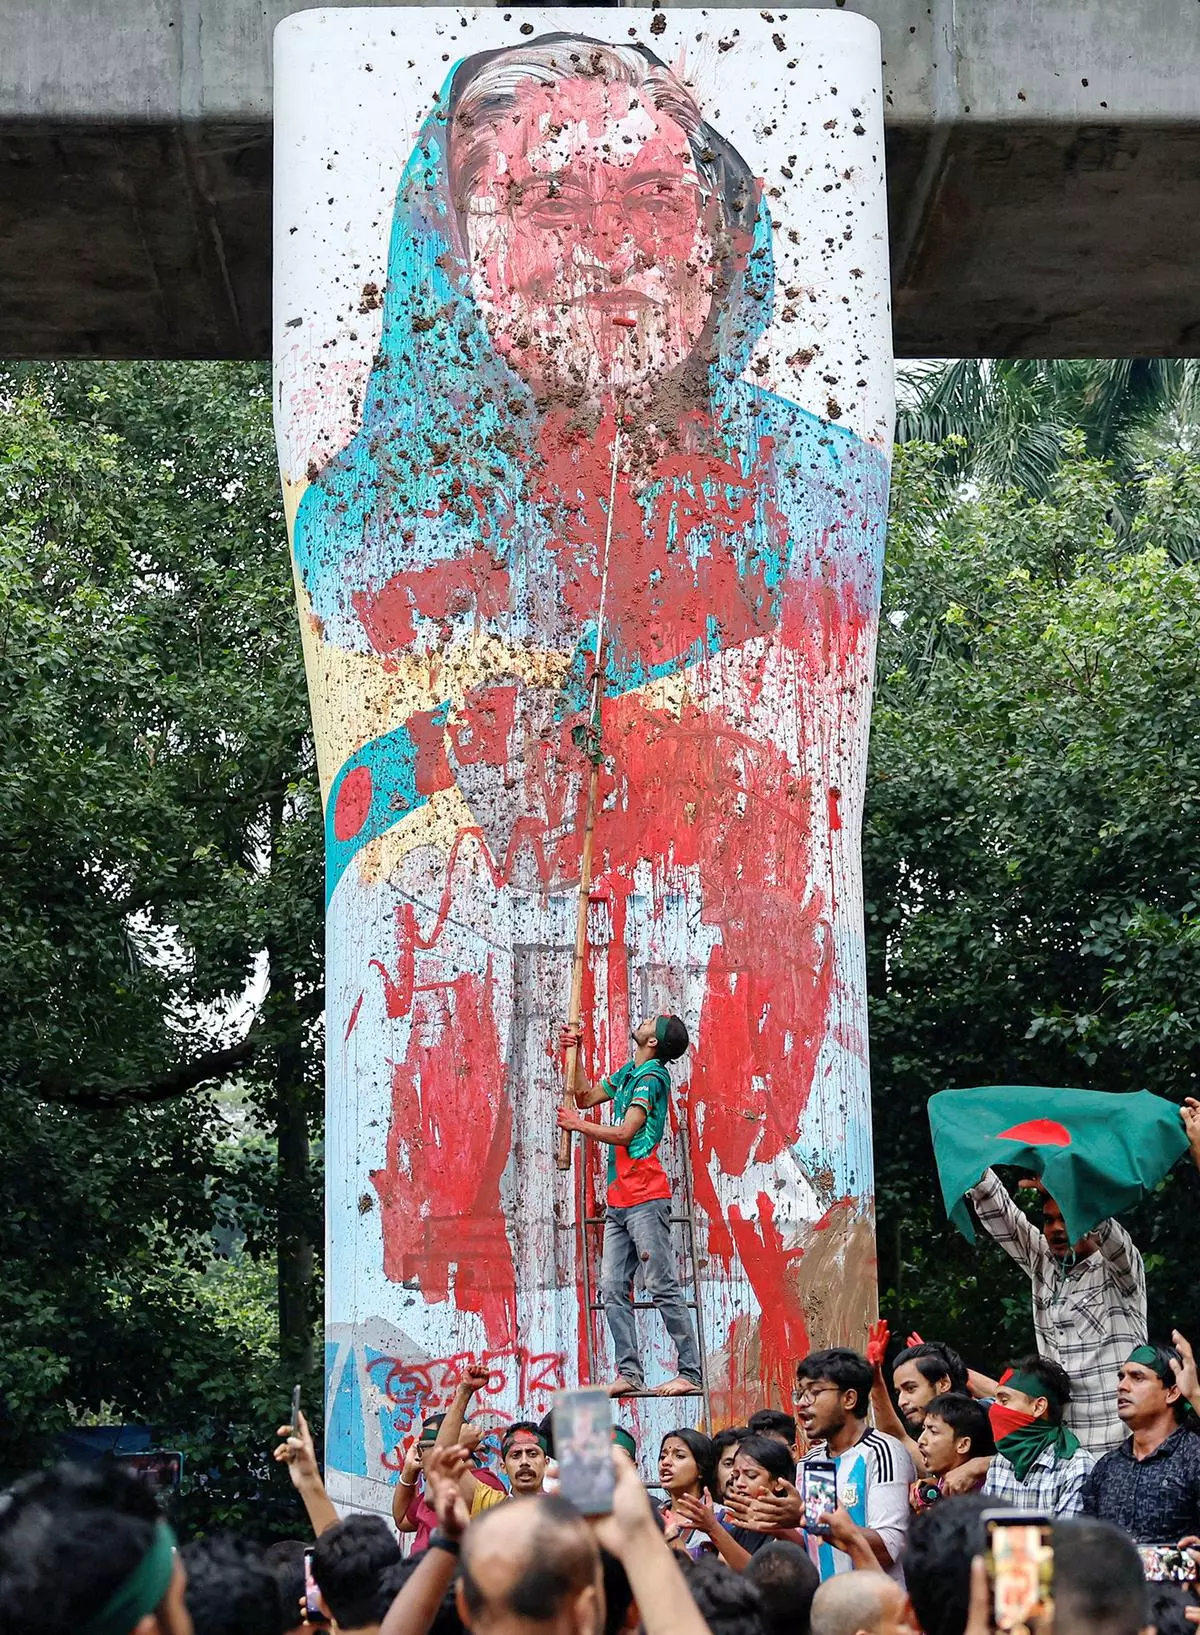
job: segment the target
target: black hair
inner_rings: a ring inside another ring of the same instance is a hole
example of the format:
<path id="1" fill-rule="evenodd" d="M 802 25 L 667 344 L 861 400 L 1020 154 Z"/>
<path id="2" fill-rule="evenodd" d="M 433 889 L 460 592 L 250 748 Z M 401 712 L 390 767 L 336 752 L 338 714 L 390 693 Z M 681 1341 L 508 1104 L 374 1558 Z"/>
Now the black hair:
<path id="1" fill-rule="evenodd" d="M 523 1432 L 538 1438 L 542 1441 L 544 1449 L 545 1439 L 541 1428 L 537 1423 L 526 1421 L 514 1421 L 504 1429 L 501 1440 L 501 1458 L 507 1453 L 512 1440 L 517 1433 Z"/>
<path id="2" fill-rule="evenodd" d="M 263 1560 L 274 1574 L 279 1594 L 282 1616 L 281 1628 L 285 1633 L 298 1627 L 303 1621 L 303 1602 L 305 1593 L 304 1554 L 309 1545 L 302 1539 L 285 1539 L 270 1544 L 263 1550 Z"/>
<path id="3" fill-rule="evenodd" d="M 791 1450 L 776 1437 L 750 1433 L 740 1441 L 738 1452 L 753 1460 L 765 1469 L 774 1477 L 794 1482 L 796 1475 L 796 1465 Z"/>
<path id="4" fill-rule="evenodd" d="M 1147 1589 L 1138 1550 L 1125 1532 L 1111 1523 L 1090 1517 L 1070 1516 L 1053 1523 L 1055 1626 L 1056 1635 L 1136 1635 L 1147 1623 Z"/>
<path id="5" fill-rule="evenodd" d="M 675 1015 L 668 1015 L 662 1030 L 662 1039 L 656 1039 L 655 1052 L 657 1059 L 665 1063 L 673 1062 L 683 1055 L 690 1043 L 688 1029 L 682 1019 Z"/>
<path id="6" fill-rule="evenodd" d="M 633 1592 L 624 1567 L 620 1560 L 600 1545 L 600 1555 L 605 1598 L 605 1621 L 602 1635 L 617 1635 L 622 1628 L 634 1599 Z"/>
<path id="7" fill-rule="evenodd" d="M 892 1365 L 893 1371 L 905 1363 L 914 1363 L 922 1376 L 931 1386 L 943 1378 L 949 1379 L 951 1392 L 963 1393 L 967 1391 L 968 1370 L 961 1356 L 949 1346 L 939 1342 L 923 1342 L 904 1348 L 895 1358 Z"/>
<path id="8" fill-rule="evenodd" d="M 1046 1417 L 1049 1423 L 1057 1425 L 1063 1422 L 1067 1406 L 1071 1398 L 1071 1383 L 1068 1374 L 1056 1361 L 1034 1353 L 1008 1365 L 1013 1372 L 1031 1375 L 1042 1387 L 1041 1394 L 1045 1396 L 1048 1404 Z"/>
<path id="9" fill-rule="evenodd" d="M 981 1516 L 997 1502 L 978 1493 L 960 1497 L 943 1499 L 912 1519 L 900 1562 L 913 1610 L 923 1635 L 964 1635 L 969 1608 L 972 1559 L 986 1550 L 987 1536 Z"/>
<path id="10" fill-rule="evenodd" d="M 762 1598 L 756 1586 L 741 1573 L 733 1571 L 726 1563 L 718 1558 L 707 1556 L 694 1561 L 684 1557 L 680 1563 L 689 1592 L 711 1635 L 765 1635 Z"/>
<path id="11" fill-rule="evenodd" d="M 381 1574 L 401 1559 L 400 1548 L 386 1522 L 378 1515 L 352 1514 L 320 1533 L 313 1548 L 312 1574 L 334 1620 L 343 1628 L 358 1628 L 374 1622 L 374 1612 Z"/>
<path id="12" fill-rule="evenodd" d="M 666 1432 L 660 1441 L 660 1453 L 665 1442 L 672 1437 L 684 1443 L 695 1461 L 702 1488 L 715 1497 L 715 1472 L 716 1460 L 712 1439 L 704 1433 L 688 1427 L 683 1427 Z"/>
<path id="13" fill-rule="evenodd" d="M 6 1635 L 57 1635 L 84 1626 L 136 1570 L 151 1549 L 160 1513 L 149 1488 L 109 1461 L 86 1465 L 62 1464 L 19 1480 L 0 1503 L 0 1603 Z"/>
<path id="14" fill-rule="evenodd" d="M 186 1603 L 196 1635 L 277 1635 L 301 1622 L 298 1605 L 286 1627 L 282 1622 L 283 1611 L 278 1580 L 260 1550 L 243 1540 L 227 1534 L 221 1534 L 188 1542 L 179 1552 L 187 1572 Z"/>
<path id="15" fill-rule="evenodd" d="M 996 1450 L 988 1413 L 978 1401 L 960 1392 L 949 1392 L 936 1397 L 925 1407 L 926 1419 L 933 1417 L 940 1418 L 957 1437 L 970 1437 L 969 1458 L 994 1456 Z"/>
<path id="16" fill-rule="evenodd" d="M 756 1587 L 760 1595 L 765 1635 L 808 1635 L 812 1602 L 820 1580 L 819 1572 L 805 1549 L 786 1540 L 772 1539 L 753 1555 L 743 1571 L 743 1579 Z"/>
<path id="17" fill-rule="evenodd" d="M 857 1419 L 865 1419 L 869 1410 L 870 1392 L 874 1377 L 872 1367 L 861 1354 L 848 1347 L 835 1347 L 811 1353 L 797 1364 L 796 1378 L 812 1381 L 825 1380 L 837 1387 L 840 1392 L 856 1391 L 856 1401 L 850 1411 Z"/>
<path id="18" fill-rule="evenodd" d="M 538 1432 L 542 1437 L 546 1447 L 549 1458 L 555 1458 L 555 1448 L 553 1430 L 553 1412 L 551 1411 L 544 1416 L 543 1420 L 539 1422 L 536 1428 Z"/>
<path id="19" fill-rule="evenodd" d="M 790 1445 L 795 1444 L 797 1435 L 796 1421 L 793 1416 L 777 1409 L 766 1408 L 756 1411 L 747 1422 L 747 1429 L 754 1434 L 776 1435 L 781 1437 Z"/>
<path id="20" fill-rule="evenodd" d="M 386 1568 L 379 1578 L 374 1617 L 371 1622 L 382 1623 L 395 1599 L 402 1591 L 426 1552 L 421 1551 Z M 457 1607 L 454 1587 L 452 1583 L 443 1597 L 425 1635 L 462 1635 L 463 1627 Z"/>
<path id="21" fill-rule="evenodd" d="M 715 1461 L 719 1462 L 726 1448 L 733 1444 L 743 1442 L 751 1433 L 747 1425 L 727 1427 L 717 1432 L 712 1438 Z"/>
<path id="22" fill-rule="evenodd" d="M 1186 1618 L 1187 1609 L 1196 1607 L 1197 1602 L 1191 1587 L 1176 1582 L 1147 1582 L 1147 1623 L 1153 1627 L 1156 1635 L 1194 1635 L 1195 1626 Z"/>
<path id="23" fill-rule="evenodd" d="M 514 1505 L 537 1506 L 526 1563 L 503 1598 L 508 1608 L 516 1617 L 544 1623 L 554 1619 L 567 1597 L 579 1593 L 595 1580 L 596 1544 L 574 1505 L 557 1495 L 547 1497 L 518 1499 L 503 1508 L 512 1515 Z M 471 1553 L 481 1535 L 485 1537 L 495 1510 L 484 1513 L 468 1530 L 460 1566 L 460 1584 L 472 1624 L 478 1622 L 487 1602 L 470 1569 Z"/>

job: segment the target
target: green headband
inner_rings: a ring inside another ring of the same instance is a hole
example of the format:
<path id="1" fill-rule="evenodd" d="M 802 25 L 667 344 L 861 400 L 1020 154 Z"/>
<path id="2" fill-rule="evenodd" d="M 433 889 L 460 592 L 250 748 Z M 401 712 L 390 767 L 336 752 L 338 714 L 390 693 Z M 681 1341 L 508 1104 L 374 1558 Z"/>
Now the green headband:
<path id="1" fill-rule="evenodd" d="M 656 1042 L 661 1045 L 665 1040 L 666 1031 L 670 1018 L 665 1016 L 660 1016 L 656 1019 L 655 1030 Z"/>
<path id="2" fill-rule="evenodd" d="M 630 1432 L 619 1426 L 614 1426 L 612 1432 L 612 1440 L 614 1444 L 623 1448 L 631 1458 L 636 1459 L 637 1455 L 637 1444 Z"/>
<path id="3" fill-rule="evenodd" d="M 140 1620 L 158 1607 L 168 1590 L 174 1571 L 176 1538 L 165 1520 L 158 1520 L 149 1550 L 135 1569 L 117 1589 L 98 1613 L 78 1630 L 78 1635 L 128 1635 Z"/>
<path id="4" fill-rule="evenodd" d="M 1145 1344 L 1135 1347 L 1126 1360 L 1132 1363 L 1150 1368 L 1165 1385 L 1172 1386 L 1177 1382 L 1168 1362 L 1155 1347 Z"/>
<path id="5" fill-rule="evenodd" d="M 1015 1372 L 1009 1369 L 999 1383 L 1020 1392 L 1032 1399 L 1042 1398 L 1061 1406 L 1062 1398 L 1057 1390 L 1031 1373 Z"/>

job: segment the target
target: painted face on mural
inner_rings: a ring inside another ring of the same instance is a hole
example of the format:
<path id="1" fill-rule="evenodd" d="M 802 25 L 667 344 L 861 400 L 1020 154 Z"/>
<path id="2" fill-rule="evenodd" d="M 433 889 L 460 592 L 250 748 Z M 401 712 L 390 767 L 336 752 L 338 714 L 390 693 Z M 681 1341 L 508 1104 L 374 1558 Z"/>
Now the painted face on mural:
<path id="1" fill-rule="evenodd" d="M 712 301 L 716 203 L 707 193 L 683 128 L 634 86 L 578 77 L 547 86 L 528 81 L 517 93 L 515 105 L 491 119 L 483 161 L 462 201 L 473 291 L 498 351 L 539 393 L 574 401 L 626 390 L 676 369 L 693 351 L 705 327 Z"/>

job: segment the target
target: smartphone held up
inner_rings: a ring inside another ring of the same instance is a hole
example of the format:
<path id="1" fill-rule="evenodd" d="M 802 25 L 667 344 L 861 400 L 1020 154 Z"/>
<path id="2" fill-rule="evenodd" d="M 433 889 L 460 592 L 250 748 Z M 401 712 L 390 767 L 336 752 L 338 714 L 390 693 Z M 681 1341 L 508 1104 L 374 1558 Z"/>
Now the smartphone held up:
<path id="1" fill-rule="evenodd" d="M 982 1518 L 988 1536 L 987 1565 L 990 1589 L 991 1625 L 998 1635 L 1052 1635 L 1054 1620 L 1054 1564 L 1052 1524 L 1049 1514 L 1029 1511 L 987 1510 Z"/>
<path id="2" fill-rule="evenodd" d="M 553 1401 L 553 1431 L 555 1456 L 558 1466 L 559 1492 L 586 1517 L 610 1514 L 613 1504 L 614 1480 L 612 1457 L 612 1399 L 603 1388 L 586 1388 L 557 1393 Z"/>

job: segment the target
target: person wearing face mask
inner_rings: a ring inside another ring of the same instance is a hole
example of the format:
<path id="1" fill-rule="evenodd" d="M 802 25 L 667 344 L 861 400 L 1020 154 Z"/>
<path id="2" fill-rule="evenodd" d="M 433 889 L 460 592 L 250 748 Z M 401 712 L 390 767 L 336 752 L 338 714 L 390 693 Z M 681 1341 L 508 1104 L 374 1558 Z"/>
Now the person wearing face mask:
<path id="1" fill-rule="evenodd" d="M 1147 1332 L 1146 1289 L 1142 1255 L 1116 1219 L 1105 1219 L 1082 1239 L 1072 1243 L 1059 1204 L 1034 1177 L 1020 1184 L 1039 1193 L 1042 1209 L 1042 1230 L 1028 1219 L 991 1168 L 967 1194 L 979 1223 L 1025 1271 L 1031 1280 L 1035 1335 L 1040 1355 L 1060 1364 L 1074 1382 L 1069 1425 L 1084 1447 L 1097 1456 L 1120 1443 L 1123 1433 L 1110 1385 L 1119 1367 L 1134 1347 L 1145 1343 Z"/>
<path id="2" fill-rule="evenodd" d="M 1072 1384 L 1061 1367 L 1050 1359 L 1033 1355 L 1011 1365 L 1001 1377 L 989 1417 L 997 1452 L 983 1487 L 983 1493 L 1012 1508 L 1045 1512 L 1052 1515 L 1071 1515 L 1081 1511 L 1084 1482 L 1095 1461 L 1064 1422 Z"/>
<path id="3" fill-rule="evenodd" d="M 608 1390 L 615 1397 L 644 1391 L 643 1367 L 638 1351 L 632 1289 L 634 1276 L 640 1265 L 646 1296 L 659 1310 L 678 1351 L 678 1373 L 656 1390 L 659 1395 L 700 1394 L 702 1377 L 695 1329 L 677 1279 L 670 1227 L 671 1185 L 657 1154 L 669 1113 L 670 1079 L 667 1064 L 682 1056 L 690 1041 L 685 1023 L 678 1016 L 662 1015 L 643 1020 L 633 1031 L 635 1055 L 593 1088 L 582 1073 L 581 1033 L 565 1027 L 560 1037 L 564 1050 L 576 1047 L 576 1075 L 572 1090 L 575 1106 L 559 1109 L 558 1126 L 609 1147 L 605 1224 L 601 1271 L 601 1296 L 616 1352 L 616 1375 Z M 604 1125 L 582 1117 L 579 1109 L 591 1108 L 611 1101 L 612 1119 Z"/>

